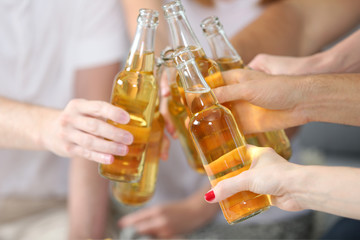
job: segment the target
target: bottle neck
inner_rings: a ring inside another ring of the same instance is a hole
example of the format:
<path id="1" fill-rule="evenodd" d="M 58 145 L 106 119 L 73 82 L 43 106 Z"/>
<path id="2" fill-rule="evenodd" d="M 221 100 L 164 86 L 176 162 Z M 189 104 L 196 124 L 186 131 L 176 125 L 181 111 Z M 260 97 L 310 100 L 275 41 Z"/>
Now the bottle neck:
<path id="1" fill-rule="evenodd" d="M 156 26 L 151 26 L 140 23 L 138 23 L 135 36 L 133 41 L 127 61 L 125 66 L 125 70 L 132 71 L 153 72 L 154 67 L 155 63 L 154 50 L 154 46 Z"/>
<path id="2" fill-rule="evenodd" d="M 194 59 L 191 59 L 187 61 L 176 65 L 177 67 L 181 82 L 185 92 L 186 104 L 188 108 L 192 115 L 197 113 L 218 103 L 217 99 L 204 79 Z"/>
<path id="3" fill-rule="evenodd" d="M 191 46 L 195 48 L 201 48 L 201 46 L 198 40 L 189 23 L 184 11 L 181 11 L 174 13 L 169 16 L 165 16 L 170 29 L 171 38 L 172 40 L 172 44 L 174 49 L 178 49 L 184 47 L 189 47 Z"/>
<path id="4" fill-rule="evenodd" d="M 219 29 L 218 31 L 214 32 L 211 34 L 205 34 L 211 50 L 214 60 L 223 59 L 241 60 L 241 58 L 233 47 L 223 30 L 224 29 Z"/>

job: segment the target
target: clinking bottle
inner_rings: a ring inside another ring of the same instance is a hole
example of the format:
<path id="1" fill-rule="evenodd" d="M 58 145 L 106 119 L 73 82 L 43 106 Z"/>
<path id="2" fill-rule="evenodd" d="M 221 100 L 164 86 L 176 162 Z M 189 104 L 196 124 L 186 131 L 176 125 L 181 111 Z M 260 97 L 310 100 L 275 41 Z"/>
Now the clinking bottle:
<path id="1" fill-rule="evenodd" d="M 138 23 L 136 32 L 124 70 L 117 74 L 114 81 L 111 102 L 114 105 L 122 108 L 128 112 L 130 116 L 130 122 L 125 125 L 109 121 L 113 125 L 126 130 L 133 134 L 134 138 L 133 142 L 129 147 L 129 153 L 125 156 L 115 156 L 114 162 L 108 165 L 102 164 L 99 165 L 99 173 L 103 176 L 111 180 L 116 181 L 135 182 L 139 181 L 142 174 L 145 156 L 145 152 L 150 135 L 151 129 L 150 127 L 153 120 L 156 101 L 158 94 L 158 88 L 153 74 L 155 61 L 154 54 L 154 47 L 155 31 L 158 24 L 158 12 L 153 10 L 145 9 L 140 9 L 138 19 Z"/>
<path id="2" fill-rule="evenodd" d="M 173 56 L 174 50 L 167 48 L 161 53 L 162 65 L 162 72 L 163 76 L 167 78 L 170 90 L 170 95 L 168 99 L 168 110 L 172 121 L 176 128 L 177 133 L 181 144 L 189 165 L 196 171 L 201 174 L 206 174 L 204 169 L 199 155 L 196 150 L 194 143 L 188 130 L 187 124 L 189 121 L 189 117 L 186 111 L 186 107 L 184 106 L 178 86 L 176 82 L 177 70 L 175 64 L 173 60 Z"/>
<path id="3" fill-rule="evenodd" d="M 220 67 L 221 71 L 225 71 L 233 69 L 241 69 L 245 67 L 242 60 L 228 39 L 219 20 L 217 16 L 212 16 L 204 19 L 201 23 L 201 27 L 203 32 L 207 39 L 211 49 L 213 57 Z M 278 154 L 287 159 L 291 157 L 292 152 L 290 142 L 284 130 L 280 130 L 276 131 L 272 131 L 261 133 L 246 135 L 246 139 L 248 143 L 259 146 L 264 147 L 270 147 L 274 149 Z M 218 78 L 214 81 L 210 83 L 208 82 L 212 88 L 220 87 L 226 84 Z M 236 119 L 238 115 L 234 115 Z"/>
<path id="4" fill-rule="evenodd" d="M 189 48 L 185 48 L 175 52 L 174 57 L 184 90 L 185 97 L 187 106 L 190 112 L 189 130 L 195 143 L 197 149 L 200 155 L 206 172 L 213 187 L 219 182 L 248 170 L 251 164 L 251 159 L 246 157 L 246 152 L 245 139 L 239 130 L 232 114 L 228 109 L 219 104 L 215 96 L 205 81 L 195 61 L 195 57 Z M 224 200 L 219 203 L 225 217 L 229 224 L 237 223 L 262 212 L 270 207 L 270 203 L 269 196 L 256 194 L 248 191 L 244 191 L 236 194 Z"/>
<path id="5" fill-rule="evenodd" d="M 149 201 L 153 195 L 155 190 L 158 170 L 158 166 L 160 157 L 161 146 L 164 130 L 164 120 L 162 116 L 159 111 L 159 98 L 157 101 L 156 108 L 153 121 L 151 127 L 150 135 L 148 144 L 145 156 L 144 169 L 141 178 L 139 182 L 130 183 L 124 182 L 113 182 L 112 187 L 112 192 L 115 199 L 122 203 L 126 205 L 137 206 L 142 205 Z"/>

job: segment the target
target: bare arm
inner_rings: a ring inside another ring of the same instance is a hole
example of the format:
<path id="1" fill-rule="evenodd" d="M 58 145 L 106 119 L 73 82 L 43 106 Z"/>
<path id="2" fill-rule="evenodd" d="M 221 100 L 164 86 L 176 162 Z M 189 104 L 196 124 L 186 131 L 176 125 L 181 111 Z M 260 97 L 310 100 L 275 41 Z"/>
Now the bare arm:
<path id="1" fill-rule="evenodd" d="M 59 110 L 16 101 L 0 97 L 0 133 L 3 137 L 0 140 L 0 148 L 5 148 L 35 150 L 48 150 L 58 155 L 66 157 L 85 157 L 90 160 L 106 163 L 110 163 L 114 160 L 112 154 L 117 154 L 124 155 L 127 151 L 127 146 L 132 140 L 131 134 L 126 131 L 118 129 L 99 119 L 99 117 L 113 119 L 117 122 L 127 123 L 130 120 L 128 114 L 123 110 L 115 107 L 108 103 L 96 101 L 88 101 L 80 99 L 71 100 L 64 110 Z M 114 140 L 114 142 L 104 141 L 104 137 Z"/>
<path id="2" fill-rule="evenodd" d="M 310 56 L 302 57 L 290 57 L 261 54 L 257 55 L 249 64 L 251 68 L 271 74 L 303 75 L 306 74 L 333 73 L 359 73 L 360 71 L 360 29 L 347 38 L 328 50 Z"/>
<path id="3" fill-rule="evenodd" d="M 103 238 L 105 233 L 105 229 L 107 218 L 109 200 L 108 185 L 108 181 L 98 175 L 98 165 L 81 158 L 71 160 L 70 181 L 69 208 L 70 214 L 70 239 Z M 75 94 L 79 97 L 90 99 L 109 101 L 110 97 L 113 78 L 119 69 L 119 63 L 109 65 L 95 68 L 79 70 L 76 75 L 76 90 Z"/>
<path id="4" fill-rule="evenodd" d="M 360 192 L 353 189 L 360 189 L 360 169 L 356 168 L 342 167 L 308 166 L 303 166 L 294 164 L 287 161 L 275 153 L 275 151 L 269 148 L 248 147 L 248 155 L 254 160 L 250 169 L 232 178 L 226 179 L 213 188 L 213 194 L 207 194 L 207 199 L 211 202 L 217 202 L 234 194 L 241 191 L 248 190 L 261 194 L 270 194 L 273 205 L 288 211 L 296 211 L 304 209 L 312 209 L 351 218 L 360 219 L 360 209 L 359 205 L 360 197 Z"/>
<path id="5" fill-rule="evenodd" d="M 236 49 L 245 61 L 247 63 L 259 53 L 263 53 L 290 56 L 301 56 L 313 54 L 322 48 L 350 30 L 358 24 L 360 20 L 360 2 L 356 0 L 304 0 L 300 1 L 296 0 L 285 0 L 271 4 L 266 8 L 261 16 L 233 37 L 231 41 Z"/>
<path id="6" fill-rule="evenodd" d="M 232 70 L 224 74 L 225 81 L 229 85 L 215 89 L 214 91 L 220 102 L 236 101 L 234 105 L 235 110 L 241 113 L 241 124 L 248 133 L 278 129 L 301 125 L 311 121 L 315 121 L 328 122 L 360 126 L 360 97 L 359 93 L 360 87 L 359 74 L 344 74 L 300 76 L 272 75 L 250 70 Z"/>

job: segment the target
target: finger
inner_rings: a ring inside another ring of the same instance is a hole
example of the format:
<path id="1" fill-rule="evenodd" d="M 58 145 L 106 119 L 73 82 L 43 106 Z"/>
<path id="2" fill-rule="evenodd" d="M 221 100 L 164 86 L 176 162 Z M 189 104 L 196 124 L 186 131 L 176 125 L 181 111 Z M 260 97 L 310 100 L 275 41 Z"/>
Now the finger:
<path id="1" fill-rule="evenodd" d="M 134 225 L 139 222 L 144 221 L 148 219 L 153 217 L 154 215 L 158 214 L 157 207 L 149 207 L 151 208 L 146 208 L 127 215 L 119 219 L 118 223 L 119 227 L 125 227 L 129 226 Z"/>
<path id="2" fill-rule="evenodd" d="M 114 159 L 114 158 L 111 154 L 107 154 L 89 150 L 78 145 L 72 144 L 68 147 L 68 150 L 71 154 L 71 156 L 78 157 L 93 161 L 104 164 L 109 164 L 113 163 Z"/>
<path id="3" fill-rule="evenodd" d="M 161 146 L 161 151 L 160 155 L 162 160 L 167 160 L 168 158 L 168 154 L 170 147 L 170 141 L 168 137 L 164 134 Z"/>
<path id="4" fill-rule="evenodd" d="M 174 138 L 175 138 L 176 134 L 176 129 L 172 121 L 169 110 L 168 103 L 168 98 L 163 98 L 161 101 L 160 107 L 160 111 L 163 116 L 165 123 L 165 127 L 168 133 Z"/>
<path id="5" fill-rule="evenodd" d="M 213 203 L 218 202 L 227 198 L 239 192 L 249 190 L 249 183 L 251 175 L 248 170 L 234 177 L 226 179 L 220 182 L 211 190 L 207 193 L 205 195 L 205 200 L 210 203 Z"/>
<path id="6" fill-rule="evenodd" d="M 115 122 L 117 122 L 121 124 L 126 124 L 130 121 L 130 117 L 128 113 L 124 110 L 119 107 L 113 105 L 109 103 L 101 101 L 90 101 L 82 99 L 74 99 L 68 104 L 70 104 L 70 108 L 74 108 L 79 113 L 96 117 L 101 118 L 109 119 Z"/>
<path id="7" fill-rule="evenodd" d="M 74 143 L 82 148 L 87 150 L 90 151 L 94 151 L 102 153 L 115 155 L 124 156 L 128 153 L 128 148 L 126 145 L 107 140 L 88 134 L 84 132 L 75 130 L 70 134 L 69 139 L 72 143 Z"/>
<path id="8" fill-rule="evenodd" d="M 164 217 L 158 216 L 151 219 L 149 219 L 146 221 L 139 222 L 139 223 L 134 226 L 138 233 L 142 234 L 155 235 L 164 235 L 164 233 L 160 233 L 164 230 L 166 224 L 166 220 Z"/>
<path id="9" fill-rule="evenodd" d="M 241 100 L 249 101 L 252 97 L 252 88 L 250 84 L 246 83 L 240 83 L 238 84 L 228 85 L 220 87 L 213 89 L 213 91 L 217 98 L 220 103 Z"/>
<path id="10" fill-rule="evenodd" d="M 72 123 L 74 127 L 84 132 L 111 140 L 120 143 L 127 145 L 130 145 L 133 141 L 133 135 L 129 132 L 120 128 L 118 128 L 114 126 L 99 119 L 88 117 L 80 116 L 73 119 Z"/>

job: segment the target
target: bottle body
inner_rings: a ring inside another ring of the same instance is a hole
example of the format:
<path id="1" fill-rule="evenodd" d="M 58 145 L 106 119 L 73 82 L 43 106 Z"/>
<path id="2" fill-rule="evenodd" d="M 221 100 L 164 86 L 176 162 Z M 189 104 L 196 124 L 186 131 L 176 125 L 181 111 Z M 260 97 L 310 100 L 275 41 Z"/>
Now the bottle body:
<path id="1" fill-rule="evenodd" d="M 245 135 L 247 142 L 250 144 L 262 147 L 270 147 L 274 149 L 278 154 L 285 158 L 289 160 L 292 154 L 291 145 L 289 140 L 284 130 L 276 130 L 267 132 L 251 134 Z M 216 60 L 220 67 L 221 71 L 225 71 L 235 69 L 239 69 L 244 68 L 241 58 L 237 58 L 233 59 L 229 58 L 221 58 Z M 208 82 L 213 81 L 215 82 L 209 84 L 213 88 L 214 88 L 226 85 L 221 79 L 207 78 Z M 235 118 L 239 117 L 233 111 Z"/>
<path id="2" fill-rule="evenodd" d="M 189 124 L 189 129 L 203 160 L 204 168 L 209 178 L 211 185 L 214 187 L 221 181 L 239 174 L 244 171 L 248 170 L 251 164 L 251 159 L 246 158 L 246 152 L 245 141 L 236 124 L 234 117 L 228 109 L 219 104 L 215 104 L 193 115 Z M 248 191 L 244 191 L 236 194 L 224 200 L 219 203 L 225 218 L 230 225 L 247 219 L 260 213 L 269 208 L 270 204 L 269 196 L 256 194 Z M 187 100 L 191 94 L 193 108 L 195 102 L 206 102 L 210 93 L 186 92 Z"/>
<path id="3" fill-rule="evenodd" d="M 210 16 L 202 21 L 201 25 L 203 32 L 207 39 L 211 49 L 213 57 L 218 64 L 221 71 L 225 71 L 235 69 L 243 69 L 244 67 L 243 61 L 231 44 L 224 32 L 223 27 L 218 18 L 214 16 Z M 291 157 L 292 152 L 290 142 L 284 130 L 279 130 L 273 131 L 245 135 L 247 142 L 254 145 L 264 147 L 272 147 L 278 154 L 287 159 Z M 221 78 L 220 78 L 215 75 L 207 79 L 209 85 L 213 88 L 219 87 L 225 85 Z M 239 121 L 239 116 L 233 111 L 232 111 L 238 123 Z M 227 107 L 231 110 L 231 103 L 227 103 Z"/>
<path id="4" fill-rule="evenodd" d="M 114 182 L 112 188 L 112 192 L 116 200 L 126 205 L 137 206 L 141 205 L 145 203 L 150 200 L 154 193 L 155 189 L 158 170 L 158 165 L 160 156 L 161 144 L 163 136 L 164 128 L 164 120 L 161 114 L 157 112 L 152 123 L 151 128 L 147 149 L 145 155 L 144 167 L 142 176 L 139 182 L 132 183 L 120 182 Z"/>
<path id="5" fill-rule="evenodd" d="M 158 96 L 158 89 L 154 75 L 154 68 L 155 64 L 154 49 L 155 30 L 158 23 L 158 12 L 153 10 L 145 9 L 140 9 L 137 28 L 133 43 L 124 70 L 117 74 L 114 81 L 111 99 L 111 104 L 120 107 L 129 113 L 131 121 L 127 124 L 120 124 L 110 121 L 108 122 L 115 126 L 128 131 L 133 135 L 134 139 L 132 144 L 128 146 L 129 150 L 127 156 L 115 156 L 114 162 L 108 165 L 104 164 L 99 164 L 99 173 L 103 176 L 113 181 L 134 182 L 139 181 L 142 174 L 146 150 L 150 136 L 151 126 L 154 115 L 156 100 Z"/>
<path id="6" fill-rule="evenodd" d="M 242 135 L 230 110 L 219 104 L 210 88 L 203 77 L 192 53 L 191 49 L 186 48 L 175 53 L 175 60 L 184 92 L 186 105 L 190 115 L 189 130 L 194 141 L 198 152 L 201 157 L 203 164 L 205 170 L 213 187 L 222 181 L 249 169 L 252 160 L 246 156 L 246 144 L 244 136 Z M 245 191 L 236 194 L 224 200 L 219 203 L 223 212 L 225 218 L 229 224 L 237 223 L 262 212 L 269 208 L 270 204 L 269 196 Z"/>
<path id="7" fill-rule="evenodd" d="M 196 150 L 195 146 L 190 133 L 188 129 L 189 117 L 181 97 L 180 90 L 176 82 L 177 72 L 175 65 L 173 61 L 172 55 L 174 51 L 171 49 L 162 52 L 162 59 L 163 65 L 162 67 L 164 75 L 167 79 L 170 90 L 170 95 L 168 99 L 168 110 L 172 121 L 175 126 L 180 143 L 184 152 L 189 165 L 196 171 L 201 174 L 205 174 L 201 159 L 199 155 Z"/>

